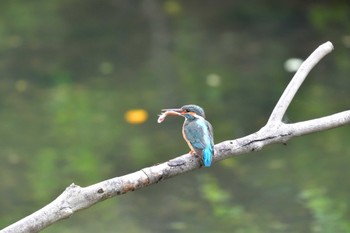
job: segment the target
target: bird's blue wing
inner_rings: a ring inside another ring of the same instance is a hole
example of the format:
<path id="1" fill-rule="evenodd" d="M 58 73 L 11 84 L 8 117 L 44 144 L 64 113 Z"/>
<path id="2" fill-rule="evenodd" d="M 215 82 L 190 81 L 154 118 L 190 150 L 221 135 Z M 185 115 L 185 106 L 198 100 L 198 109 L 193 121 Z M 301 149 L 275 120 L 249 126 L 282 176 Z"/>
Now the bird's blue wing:
<path id="1" fill-rule="evenodd" d="M 206 147 L 203 151 L 203 158 L 204 164 L 207 168 L 208 167 L 211 165 L 213 154 L 214 156 L 214 147 L 213 134 L 213 130 L 211 124 L 207 121 L 205 121 L 205 122 L 208 132 L 210 144 L 206 146 Z"/>
<path id="2" fill-rule="evenodd" d="M 184 132 L 187 140 L 189 141 L 194 149 L 198 149 L 200 150 L 204 149 L 208 141 L 206 141 L 206 138 L 210 139 L 209 138 L 206 133 L 205 131 L 205 127 L 203 127 L 203 125 L 196 121 L 192 121 L 184 128 Z"/>
<path id="3" fill-rule="evenodd" d="M 211 124 L 203 118 L 199 118 L 195 121 L 190 122 L 184 130 L 187 139 L 191 144 L 197 153 L 201 152 L 205 166 L 210 166 L 211 164 L 213 154 L 214 150 L 213 136 L 213 132 Z"/>
<path id="4" fill-rule="evenodd" d="M 207 128 L 209 132 L 210 140 L 211 147 L 214 148 L 214 137 L 212 125 L 209 123 L 211 122 L 205 121 Z"/>

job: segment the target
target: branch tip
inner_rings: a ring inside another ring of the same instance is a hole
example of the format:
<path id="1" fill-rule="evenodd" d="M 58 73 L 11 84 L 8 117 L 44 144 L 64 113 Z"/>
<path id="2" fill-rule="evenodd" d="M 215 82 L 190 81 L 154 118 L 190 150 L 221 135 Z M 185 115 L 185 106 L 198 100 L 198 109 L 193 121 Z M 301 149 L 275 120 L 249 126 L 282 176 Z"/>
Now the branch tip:
<path id="1" fill-rule="evenodd" d="M 294 97 L 296 93 L 299 89 L 305 79 L 314 66 L 326 55 L 331 52 L 334 48 L 333 44 L 329 40 L 323 44 L 319 46 L 314 51 L 301 65 L 295 74 L 283 93 L 280 98 L 272 112 L 268 121 L 268 124 L 275 123 L 281 123 L 286 111 Z"/>
<path id="2" fill-rule="evenodd" d="M 333 44 L 329 41 L 326 42 L 320 46 L 328 47 L 328 49 L 326 49 L 331 51 L 335 49 L 334 48 Z"/>

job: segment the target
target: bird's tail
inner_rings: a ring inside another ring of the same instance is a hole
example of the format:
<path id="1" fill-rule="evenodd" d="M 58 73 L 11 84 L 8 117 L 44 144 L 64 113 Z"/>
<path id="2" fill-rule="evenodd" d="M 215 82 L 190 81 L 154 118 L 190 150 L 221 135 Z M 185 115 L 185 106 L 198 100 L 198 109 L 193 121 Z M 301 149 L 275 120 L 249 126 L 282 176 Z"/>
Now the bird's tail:
<path id="1" fill-rule="evenodd" d="M 203 153 L 203 158 L 204 166 L 206 167 L 210 167 L 212 162 L 213 151 L 212 148 L 205 148 L 202 153 Z"/>

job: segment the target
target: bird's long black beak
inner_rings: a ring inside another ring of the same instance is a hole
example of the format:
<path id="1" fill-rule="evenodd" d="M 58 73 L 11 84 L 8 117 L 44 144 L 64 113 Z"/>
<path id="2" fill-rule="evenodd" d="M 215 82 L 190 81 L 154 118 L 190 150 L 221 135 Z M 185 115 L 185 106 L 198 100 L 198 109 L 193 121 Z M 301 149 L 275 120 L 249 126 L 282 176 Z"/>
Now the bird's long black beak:
<path id="1" fill-rule="evenodd" d="M 165 112 L 174 112 L 181 113 L 183 110 L 180 108 L 176 108 L 178 109 L 175 108 L 173 109 L 163 109 L 160 111 Z"/>
<path id="2" fill-rule="evenodd" d="M 179 116 L 183 116 L 183 111 L 180 107 L 179 109 L 163 109 L 161 110 L 162 114 L 168 115 Z"/>

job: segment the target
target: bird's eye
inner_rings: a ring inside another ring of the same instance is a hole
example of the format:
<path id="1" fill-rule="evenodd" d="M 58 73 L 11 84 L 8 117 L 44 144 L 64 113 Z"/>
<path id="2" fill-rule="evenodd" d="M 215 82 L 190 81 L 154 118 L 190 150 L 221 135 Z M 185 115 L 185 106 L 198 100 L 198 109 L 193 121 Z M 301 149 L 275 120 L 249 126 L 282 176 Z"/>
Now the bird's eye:
<path id="1" fill-rule="evenodd" d="M 187 112 L 191 112 L 187 109 L 185 109 L 184 112 L 189 113 Z"/>

